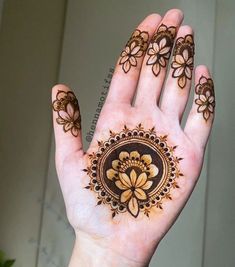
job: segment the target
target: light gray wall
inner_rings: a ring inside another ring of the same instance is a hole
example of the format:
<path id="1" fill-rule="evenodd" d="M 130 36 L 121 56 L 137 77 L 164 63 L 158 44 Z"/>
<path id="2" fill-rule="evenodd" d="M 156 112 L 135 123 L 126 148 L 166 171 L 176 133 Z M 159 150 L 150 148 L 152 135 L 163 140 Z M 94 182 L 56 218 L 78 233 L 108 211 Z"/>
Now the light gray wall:
<path id="1" fill-rule="evenodd" d="M 4 4 L 0 37 L 0 90 L 1 94 L 0 115 L 0 213 L 0 246 L 9 256 L 17 259 L 16 267 L 29 267 L 36 266 L 39 251 L 36 243 L 40 240 L 41 229 L 42 203 L 38 200 L 43 198 L 44 187 L 47 170 L 51 131 L 50 89 L 57 80 L 65 7 L 65 0 L 22 0 L 18 1 L 12 0 L 6 0 Z"/>
<path id="2" fill-rule="evenodd" d="M 56 177 L 54 162 L 54 143 L 51 134 L 50 87 L 58 81 L 66 83 L 74 90 L 79 98 L 83 121 L 83 129 L 84 141 L 94 116 L 109 70 L 114 64 L 130 33 L 148 13 L 157 12 L 164 13 L 168 8 L 177 7 L 185 11 L 185 23 L 192 25 L 196 32 L 197 51 L 196 64 L 208 64 L 213 71 L 215 80 L 217 100 L 217 113 L 213 133 L 200 180 L 188 204 L 177 222 L 161 244 L 150 266 L 177 267 L 215 267 L 219 266 L 232 267 L 235 261 L 234 253 L 235 239 L 233 228 L 235 217 L 233 205 L 235 198 L 233 181 L 234 121 L 234 97 L 233 64 L 235 57 L 233 50 L 235 39 L 233 27 L 235 20 L 233 13 L 235 9 L 235 2 L 231 0 L 220 1 L 212 0 L 203 1 L 183 0 L 172 1 L 154 0 L 145 1 L 85 0 L 57 0 L 48 1 L 24 0 L 18 1 L 6 0 L 0 36 L 0 79 L 2 98 L 0 117 L 1 124 L 0 137 L 0 168 L 1 172 L 0 197 L 0 246 L 11 256 L 17 258 L 16 267 L 61 267 L 66 266 L 71 253 L 74 238 L 74 234 L 66 219 L 63 201 Z M 63 32 L 64 36 L 61 53 L 61 44 Z M 67 22 L 64 27 L 65 12 Z"/>

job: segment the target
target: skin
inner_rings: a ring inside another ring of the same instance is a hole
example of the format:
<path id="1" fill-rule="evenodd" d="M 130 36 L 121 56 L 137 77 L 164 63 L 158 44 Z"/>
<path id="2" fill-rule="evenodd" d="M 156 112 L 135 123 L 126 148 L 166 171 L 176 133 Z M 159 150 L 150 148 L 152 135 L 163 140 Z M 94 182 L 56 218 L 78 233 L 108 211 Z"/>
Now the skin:
<path id="1" fill-rule="evenodd" d="M 84 152 L 82 146 L 82 138 L 80 129 L 77 138 L 69 132 L 64 132 L 63 127 L 56 122 L 57 112 L 53 112 L 53 116 L 56 144 L 56 166 L 60 184 L 65 202 L 69 221 L 74 229 L 76 236 L 73 254 L 70 262 L 69 267 L 86 266 L 147 266 L 160 241 L 168 231 L 175 221 L 189 198 L 198 180 L 202 166 L 205 148 L 212 125 L 214 114 L 206 121 L 203 117 L 202 113 L 198 113 L 195 99 L 199 96 L 195 94 L 194 101 L 184 129 L 181 126 L 180 122 L 187 103 L 192 81 L 188 80 L 183 90 L 178 86 L 177 79 L 171 76 L 174 69 L 170 69 L 168 77 L 166 77 L 166 68 L 162 68 L 157 78 L 152 71 L 152 66 L 146 64 L 149 56 L 147 55 L 137 58 L 137 66 L 132 68 L 125 74 L 118 60 L 107 98 L 98 121 L 93 139 L 88 150 Z M 158 135 L 168 135 L 167 142 L 171 147 L 177 145 L 175 155 L 184 159 L 178 163 L 183 176 L 177 178 L 178 188 L 172 188 L 170 192 L 172 200 L 163 200 L 163 209 L 153 208 L 149 218 L 141 212 L 136 219 L 127 212 L 120 214 L 112 218 L 109 205 L 97 205 L 97 197 L 95 193 L 85 188 L 90 180 L 89 176 L 83 171 L 90 163 L 88 155 L 98 150 L 97 140 L 107 140 L 109 136 L 109 130 L 120 132 L 125 124 L 133 130 L 140 122 L 146 130 L 155 127 Z M 194 34 L 190 26 L 181 26 L 183 15 L 182 11 L 174 9 L 167 12 L 163 18 L 157 14 L 153 14 L 144 19 L 136 29 L 149 32 L 150 40 L 160 24 L 177 27 L 178 31 L 176 38 L 183 37 L 188 34 Z M 210 74 L 206 66 L 201 65 L 194 69 L 196 85 L 202 75 L 209 78 Z M 70 89 L 63 85 L 56 85 L 52 91 L 52 101 L 56 100 L 57 90 L 69 91 Z M 162 96 L 162 100 L 159 105 L 159 97 Z M 164 80 L 166 85 L 163 91 Z"/>

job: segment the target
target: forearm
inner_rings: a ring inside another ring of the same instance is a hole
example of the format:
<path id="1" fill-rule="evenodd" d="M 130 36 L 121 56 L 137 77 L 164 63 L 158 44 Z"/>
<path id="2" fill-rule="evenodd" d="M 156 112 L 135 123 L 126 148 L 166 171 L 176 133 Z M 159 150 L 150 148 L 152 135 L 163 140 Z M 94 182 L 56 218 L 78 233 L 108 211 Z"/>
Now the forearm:
<path id="1" fill-rule="evenodd" d="M 76 237 L 76 239 L 71 259 L 68 267 L 100 267 L 98 266 L 107 267 L 148 267 L 148 264 L 145 264 L 137 262 L 133 259 L 128 259 L 110 249 L 102 247 L 98 240 L 97 242 L 86 235 L 82 233 Z"/>

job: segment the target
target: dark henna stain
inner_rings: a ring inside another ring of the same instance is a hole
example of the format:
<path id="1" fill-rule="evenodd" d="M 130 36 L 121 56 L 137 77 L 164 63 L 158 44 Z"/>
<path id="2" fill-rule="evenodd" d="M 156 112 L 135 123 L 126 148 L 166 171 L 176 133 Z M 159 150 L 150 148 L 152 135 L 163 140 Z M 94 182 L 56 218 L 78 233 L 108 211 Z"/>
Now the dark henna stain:
<path id="1" fill-rule="evenodd" d="M 176 35 L 176 27 L 170 26 L 172 27 L 167 27 L 166 25 L 162 24 L 158 29 L 156 33 L 153 36 L 150 43 L 147 53 L 149 57 L 146 63 L 148 65 L 152 65 L 152 70 L 153 74 L 157 77 L 160 74 L 161 68 L 165 68 L 170 57 L 172 48 L 173 47 L 174 39 Z"/>
<path id="2" fill-rule="evenodd" d="M 198 97 L 195 101 L 195 102 L 198 106 L 197 110 L 198 112 L 203 114 L 203 118 L 207 121 L 214 112 L 215 106 L 215 97 L 213 80 L 210 78 L 206 78 L 205 76 L 201 76 L 198 83 L 195 88 L 195 93 L 196 93 Z"/>
<path id="3" fill-rule="evenodd" d="M 120 133 L 114 133 L 110 130 L 110 138 L 106 141 L 102 142 L 98 142 L 99 148 L 97 152 L 90 155 L 91 164 L 86 170 L 91 180 L 89 184 L 86 188 L 96 192 L 99 203 L 110 204 L 113 216 L 119 213 L 128 212 L 134 217 L 138 217 L 139 213 L 142 212 L 148 217 L 153 206 L 162 209 L 162 199 L 171 199 L 170 193 L 170 188 L 174 187 L 177 188 L 176 178 L 182 175 L 178 168 L 178 161 L 174 154 L 175 146 L 171 147 L 167 144 L 167 136 L 158 136 L 153 128 L 146 131 L 140 123 L 137 127 L 131 130 L 125 126 Z M 111 142 L 114 138 L 116 142 Z M 92 177 L 96 177 L 95 181 Z"/>
<path id="4" fill-rule="evenodd" d="M 130 69 L 137 66 L 137 58 L 139 58 L 143 56 L 147 48 L 149 36 L 148 32 L 144 31 L 139 31 L 141 30 L 136 29 L 131 36 L 120 56 L 119 65 L 122 65 L 122 68 L 125 73 L 129 72 Z"/>
<path id="5" fill-rule="evenodd" d="M 176 41 L 176 42 L 173 55 L 173 60 L 171 64 L 171 66 L 173 69 L 172 77 L 177 78 L 178 78 L 178 84 L 181 89 L 182 89 L 186 86 L 187 80 L 191 80 L 192 78 L 192 73 L 194 65 L 194 42 L 193 37 L 190 33 L 184 37 L 179 37 Z"/>
<path id="6" fill-rule="evenodd" d="M 55 112 L 57 112 L 58 118 L 56 118 L 56 122 L 61 125 L 63 125 L 63 127 L 64 133 L 70 131 L 74 137 L 78 136 L 78 133 L 81 128 L 81 119 L 79 107 L 78 102 L 75 95 L 72 91 L 63 91 L 59 90 L 56 96 L 56 100 L 54 100 L 52 105 Z"/>

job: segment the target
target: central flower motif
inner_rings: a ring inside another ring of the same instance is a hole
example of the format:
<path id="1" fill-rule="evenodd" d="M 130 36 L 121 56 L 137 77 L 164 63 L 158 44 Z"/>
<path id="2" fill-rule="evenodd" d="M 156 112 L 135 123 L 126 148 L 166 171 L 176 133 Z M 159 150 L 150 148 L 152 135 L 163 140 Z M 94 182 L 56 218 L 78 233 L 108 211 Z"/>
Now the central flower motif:
<path id="1" fill-rule="evenodd" d="M 123 191 L 120 196 L 120 203 L 126 203 L 129 211 L 134 217 L 137 217 L 139 212 L 139 201 L 143 201 L 148 199 L 146 190 L 150 189 L 153 183 L 150 179 L 156 177 L 159 172 L 159 170 L 156 165 L 152 164 L 152 159 L 151 155 L 147 154 L 140 155 L 138 151 L 131 151 L 129 154 L 126 150 L 119 153 L 119 159 L 112 161 L 112 168 L 106 171 L 107 178 L 115 182 L 116 187 Z"/>
<path id="2" fill-rule="evenodd" d="M 152 164 L 152 159 L 151 155 L 147 154 L 143 154 L 141 157 L 138 151 L 132 151 L 129 153 L 126 151 L 122 151 L 119 155 L 119 159 L 117 160 L 113 160 L 112 163 L 112 169 L 107 170 L 106 174 L 108 179 L 113 180 L 118 179 L 119 177 L 119 172 L 124 173 L 125 173 L 128 168 L 134 167 L 139 168 L 141 172 L 145 172 L 148 178 L 152 178 L 156 176 L 158 174 L 159 170 L 156 166 L 157 165 Z"/>
<path id="3" fill-rule="evenodd" d="M 117 187 L 123 191 L 120 197 L 120 201 L 123 203 L 128 203 L 128 205 L 127 206 L 131 214 L 135 217 L 137 217 L 139 212 L 139 207 L 138 200 L 145 200 L 147 199 L 147 195 L 145 191 L 151 187 L 153 182 L 148 180 L 146 173 L 141 173 L 137 178 L 137 174 L 133 168 L 130 173 L 130 177 L 125 173 L 119 173 L 119 179 L 115 183 Z"/>

